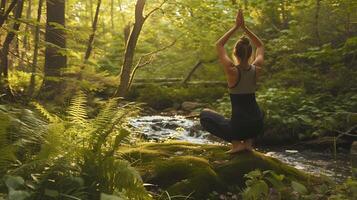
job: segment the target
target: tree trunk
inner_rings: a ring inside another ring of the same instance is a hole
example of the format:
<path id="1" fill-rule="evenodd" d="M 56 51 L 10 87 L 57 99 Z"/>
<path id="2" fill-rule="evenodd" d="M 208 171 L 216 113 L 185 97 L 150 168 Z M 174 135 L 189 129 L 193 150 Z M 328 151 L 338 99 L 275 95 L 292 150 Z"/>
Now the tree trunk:
<path id="1" fill-rule="evenodd" d="M 40 38 L 40 27 L 39 25 L 41 21 L 42 10 L 43 0 L 39 0 L 37 14 L 37 24 L 35 29 L 35 33 L 34 38 L 35 36 L 34 46 L 34 50 L 32 66 L 30 83 L 28 92 L 28 96 L 31 98 L 33 95 L 35 88 L 36 69 L 37 68 L 38 54 Z"/>
<path id="2" fill-rule="evenodd" d="M 244 8 L 247 12 L 248 8 L 248 0 L 244 0 Z"/>
<path id="3" fill-rule="evenodd" d="M 288 29 L 289 22 L 288 19 L 288 15 L 287 4 L 286 0 L 282 0 L 281 2 L 281 6 L 282 20 L 282 28 L 284 29 Z"/>
<path id="4" fill-rule="evenodd" d="M 94 39 L 97 28 L 97 26 L 99 15 L 100 8 L 101 4 L 101 0 L 98 0 L 98 2 L 94 18 L 92 25 L 92 32 L 89 38 L 87 48 L 84 59 L 85 62 L 87 62 L 91 54 L 93 46 Z"/>
<path id="5" fill-rule="evenodd" d="M 2 27 L 2 26 L 7 19 L 10 13 L 14 8 L 16 4 L 17 4 L 19 0 L 13 0 L 6 11 L 2 12 L 4 13 L 0 15 L 0 27 Z M 5 3 L 4 5 L 2 1 L 2 3 L 3 5 L 0 6 L 5 6 Z M 4 9 L 5 11 L 5 8 Z"/>
<path id="6" fill-rule="evenodd" d="M 133 64 L 133 60 L 138 39 L 144 23 L 145 19 L 143 15 L 144 8 L 146 1 L 147 0 L 137 0 L 136 6 L 135 9 L 135 23 L 128 40 L 126 47 L 124 58 L 124 62 L 121 70 L 120 77 L 120 83 L 115 95 L 116 96 L 124 97 L 126 95 L 129 84 L 131 72 L 131 69 Z"/>
<path id="7" fill-rule="evenodd" d="M 211 60 L 207 62 L 205 62 L 201 60 L 200 59 L 197 63 L 191 70 L 186 77 L 186 78 L 183 79 L 182 84 L 185 85 L 186 85 L 191 78 L 192 76 L 195 72 L 202 64 L 207 63 L 211 63 L 217 60 L 215 59 L 213 60 Z"/>
<path id="8" fill-rule="evenodd" d="M 8 79 L 9 66 L 8 53 L 9 55 L 10 45 L 11 43 L 15 37 L 16 32 L 19 30 L 20 26 L 20 22 L 15 21 L 12 27 L 13 31 L 9 32 L 8 33 L 2 46 L 0 53 L 1 62 L 0 63 L 1 68 L 0 73 L 0 92 L 6 95 L 5 99 L 12 100 L 14 99 L 14 97 L 11 90 Z M 15 19 L 17 19 L 21 18 L 24 1 L 23 0 L 19 0 L 15 11 Z"/>
<path id="9" fill-rule="evenodd" d="M 184 85 L 189 81 L 191 77 L 198 68 L 203 64 L 202 60 L 199 60 L 196 65 L 192 68 L 186 77 L 182 82 L 183 86 Z"/>
<path id="10" fill-rule="evenodd" d="M 5 12 L 6 2 L 6 0 L 1 0 L 0 5 L 0 16 L 3 16 Z"/>
<path id="11" fill-rule="evenodd" d="M 123 33 L 124 31 L 124 46 L 126 47 L 128 40 L 130 35 L 131 25 L 129 22 L 124 28 Z"/>
<path id="12" fill-rule="evenodd" d="M 20 70 L 28 72 L 28 70 L 25 65 L 24 63 L 26 54 L 26 52 L 30 51 L 30 41 L 27 33 L 29 32 L 29 25 L 26 24 L 25 27 L 25 33 L 26 33 L 23 38 L 22 44 L 23 48 L 20 52 L 19 66 L 18 70 Z M 31 19 L 32 5 L 32 0 L 28 0 L 28 5 L 26 13 L 26 19 L 29 20 Z"/>
<path id="13" fill-rule="evenodd" d="M 315 29 L 315 33 L 317 40 L 318 47 L 319 46 L 321 46 L 321 40 L 319 26 L 319 16 L 321 5 L 321 0 L 316 0 L 316 5 L 315 20 L 315 25 L 314 23 Z"/>
<path id="14" fill-rule="evenodd" d="M 59 79 L 61 78 L 61 69 L 65 68 L 67 63 L 67 57 L 63 53 L 64 48 L 66 48 L 66 37 L 64 29 L 65 25 L 65 0 L 46 0 L 47 6 L 46 12 L 47 17 L 45 41 L 51 44 L 46 46 L 45 55 L 44 79 L 41 91 L 42 95 L 48 99 L 54 99 L 55 96 L 62 93 L 62 85 Z M 59 25 L 63 27 L 58 28 Z"/>

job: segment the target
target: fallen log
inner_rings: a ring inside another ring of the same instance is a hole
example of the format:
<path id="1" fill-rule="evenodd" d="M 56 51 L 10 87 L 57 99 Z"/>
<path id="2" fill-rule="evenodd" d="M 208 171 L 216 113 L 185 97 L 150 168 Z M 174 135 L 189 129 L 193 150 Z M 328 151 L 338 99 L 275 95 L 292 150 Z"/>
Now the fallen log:
<path id="1" fill-rule="evenodd" d="M 193 85 L 193 86 L 197 85 L 204 86 L 220 86 L 225 87 L 227 86 L 227 82 L 225 81 L 192 81 L 185 84 L 188 86 Z M 147 85 L 154 84 L 158 86 L 172 86 L 179 85 L 179 82 L 175 81 L 168 81 L 166 82 L 137 82 L 133 83 L 133 86 L 138 87 L 142 87 Z"/>

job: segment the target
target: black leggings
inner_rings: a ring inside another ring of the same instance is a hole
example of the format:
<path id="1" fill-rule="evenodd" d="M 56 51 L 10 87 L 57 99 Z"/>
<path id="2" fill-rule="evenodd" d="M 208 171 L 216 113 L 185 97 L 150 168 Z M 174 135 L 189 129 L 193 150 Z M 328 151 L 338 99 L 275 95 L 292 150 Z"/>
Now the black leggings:
<path id="1" fill-rule="evenodd" d="M 216 136 L 226 141 L 230 142 L 233 140 L 242 140 L 251 139 L 256 137 L 262 132 L 263 128 L 263 119 L 251 123 L 237 124 L 232 122 L 232 120 L 228 119 L 214 111 L 208 109 L 204 109 L 200 114 L 200 122 L 203 129 Z"/>

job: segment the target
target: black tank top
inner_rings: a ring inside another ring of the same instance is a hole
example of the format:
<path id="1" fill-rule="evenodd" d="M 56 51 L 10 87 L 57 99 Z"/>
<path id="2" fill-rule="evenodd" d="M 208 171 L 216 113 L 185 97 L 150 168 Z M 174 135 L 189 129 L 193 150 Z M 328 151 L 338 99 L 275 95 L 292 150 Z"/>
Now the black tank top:
<path id="1" fill-rule="evenodd" d="M 239 72 L 238 80 L 234 87 L 229 88 L 230 97 L 232 108 L 232 113 L 231 120 L 236 121 L 243 123 L 255 122 L 263 119 L 263 115 L 256 101 L 255 91 L 256 89 L 256 66 L 253 65 L 252 64 L 248 70 L 243 70 L 238 67 L 238 74 Z"/>

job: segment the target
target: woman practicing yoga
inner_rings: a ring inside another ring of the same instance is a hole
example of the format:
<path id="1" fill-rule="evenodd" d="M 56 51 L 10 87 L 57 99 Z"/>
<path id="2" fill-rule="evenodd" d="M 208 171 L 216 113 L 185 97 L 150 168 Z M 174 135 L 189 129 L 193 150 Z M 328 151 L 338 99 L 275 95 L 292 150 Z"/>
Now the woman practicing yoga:
<path id="1" fill-rule="evenodd" d="M 239 10 L 234 27 L 232 28 L 223 36 L 217 41 L 216 46 L 220 62 L 223 65 L 228 84 L 228 88 L 232 107 L 232 112 L 231 119 L 227 119 L 223 116 L 213 111 L 206 109 L 203 110 L 200 115 L 200 121 L 203 128 L 212 134 L 224 140 L 232 143 L 232 148 L 228 153 L 235 153 L 244 150 L 253 150 L 252 143 L 253 143 L 252 139 L 258 136 L 263 131 L 263 115 L 256 101 L 255 95 L 256 87 L 256 82 L 262 70 L 261 67 L 264 61 L 264 48 L 261 40 L 245 26 L 243 12 Z M 242 36 L 235 45 L 233 53 L 236 62 L 233 62 L 229 57 L 224 47 L 229 39 L 240 27 L 249 38 Z M 252 47 L 250 43 L 250 39 L 256 47 L 256 53 L 255 60 L 250 64 L 250 60 L 252 53 Z"/>

